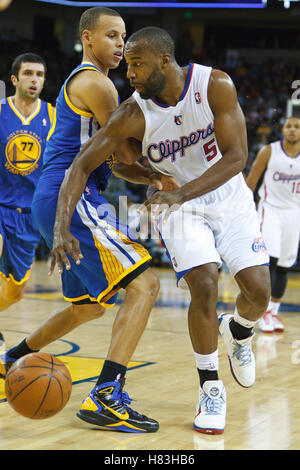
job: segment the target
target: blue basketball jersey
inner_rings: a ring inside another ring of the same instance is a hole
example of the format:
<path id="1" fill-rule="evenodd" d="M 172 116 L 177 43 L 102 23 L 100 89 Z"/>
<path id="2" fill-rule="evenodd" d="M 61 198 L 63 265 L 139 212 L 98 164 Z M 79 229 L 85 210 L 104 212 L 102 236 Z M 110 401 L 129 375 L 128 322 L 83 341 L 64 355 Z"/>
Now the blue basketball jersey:
<path id="1" fill-rule="evenodd" d="M 92 113 L 80 110 L 70 102 L 67 92 L 67 86 L 70 80 L 77 73 L 83 70 L 95 70 L 96 73 L 102 74 L 101 70 L 92 64 L 85 62 L 76 67 L 66 80 L 60 91 L 57 101 L 53 124 L 49 134 L 44 157 L 44 162 L 43 181 L 45 181 L 44 188 L 39 188 L 39 192 L 57 190 L 60 186 L 66 171 L 72 163 L 74 158 L 79 152 L 84 145 L 100 127 Z M 87 184 L 87 190 L 102 191 L 106 188 L 112 169 L 114 163 L 115 157 L 111 156 L 90 175 Z"/>
<path id="2" fill-rule="evenodd" d="M 24 208 L 30 208 L 34 191 L 41 173 L 43 160 L 43 154 L 46 144 L 47 136 L 51 127 L 53 115 L 51 104 L 38 99 L 36 109 L 30 117 L 24 118 L 15 107 L 11 96 L 0 101 L 0 203 L 6 206 Z"/>

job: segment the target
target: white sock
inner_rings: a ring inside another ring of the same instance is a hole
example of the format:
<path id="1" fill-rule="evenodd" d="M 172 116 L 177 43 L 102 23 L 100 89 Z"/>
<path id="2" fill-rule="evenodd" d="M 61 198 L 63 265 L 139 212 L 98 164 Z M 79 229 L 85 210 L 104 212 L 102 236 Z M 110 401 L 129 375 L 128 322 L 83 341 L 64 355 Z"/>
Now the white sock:
<path id="1" fill-rule="evenodd" d="M 195 359 L 196 361 L 196 365 L 197 369 L 202 370 L 218 371 L 219 361 L 218 348 L 216 351 L 210 354 L 204 355 L 194 352 Z"/>
<path id="2" fill-rule="evenodd" d="M 233 319 L 242 326 L 246 327 L 247 328 L 253 328 L 256 323 L 256 321 L 252 321 L 240 316 L 238 311 L 236 307 L 235 307 Z"/>
<path id="3" fill-rule="evenodd" d="M 267 309 L 268 311 L 271 310 L 272 315 L 277 315 L 279 310 L 280 304 L 280 302 L 274 302 L 270 300 L 268 305 L 268 309 Z"/>

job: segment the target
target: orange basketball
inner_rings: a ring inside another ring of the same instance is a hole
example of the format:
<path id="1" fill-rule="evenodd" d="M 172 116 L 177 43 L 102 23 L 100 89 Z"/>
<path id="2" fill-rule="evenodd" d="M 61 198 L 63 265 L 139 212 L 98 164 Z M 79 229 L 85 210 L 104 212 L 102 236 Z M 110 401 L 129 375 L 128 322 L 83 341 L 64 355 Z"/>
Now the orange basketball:
<path id="1" fill-rule="evenodd" d="M 69 400 L 72 388 L 72 381 L 70 373 L 64 363 L 55 356 L 45 353 L 38 352 L 27 355 L 19 359 L 12 365 L 7 374 L 5 382 L 5 393 L 8 402 L 15 411 L 24 416 L 33 419 L 44 419 L 53 416 L 63 409 Z"/>

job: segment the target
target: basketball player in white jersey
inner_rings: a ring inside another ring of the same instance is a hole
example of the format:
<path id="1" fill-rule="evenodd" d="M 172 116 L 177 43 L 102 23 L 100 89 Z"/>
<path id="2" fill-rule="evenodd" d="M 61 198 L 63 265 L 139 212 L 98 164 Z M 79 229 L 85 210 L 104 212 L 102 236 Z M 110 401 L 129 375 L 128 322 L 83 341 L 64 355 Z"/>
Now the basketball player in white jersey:
<path id="1" fill-rule="evenodd" d="M 224 385 L 218 376 L 218 333 L 220 332 L 226 344 L 233 376 L 242 387 L 251 387 L 255 380 L 255 362 L 251 344 L 254 325 L 266 309 L 270 293 L 269 288 L 269 259 L 262 241 L 252 193 L 246 184 L 241 173 L 247 160 L 247 148 L 245 122 L 232 81 L 225 73 L 195 64 L 181 68 L 175 61 L 173 40 L 167 32 L 159 28 L 147 27 L 131 35 L 125 47 L 125 57 L 128 67 L 127 76 L 137 91 L 115 111 L 106 125 L 91 139 L 74 160 L 62 184 L 57 207 L 51 268 L 69 266 L 68 253 L 78 263 L 82 259 L 79 244 L 70 232 L 70 221 L 77 202 L 84 189 L 88 175 L 127 138 L 133 137 L 143 143 L 143 152 L 155 170 L 173 176 L 182 186 L 174 191 L 157 191 L 144 203 L 148 211 L 154 203 L 159 223 L 159 232 L 169 254 L 179 282 L 186 281 L 191 294 L 188 318 L 189 330 L 200 380 L 200 394 L 193 428 L 202 433 L 223 434 L 226 418 L 226 394 Z M 222 258 L 226 261 L 241 290 L 237 298 L 234 316 L 226 313 L 216 316 L 216 304 L 218 297 L 218 270 Z M 182 230 L 178 237 L 168 235 L 179 223 Z"/>
<path id="2" fill-rule="evenodd" d="M 282 129 L 283 140 L 264 146 L 259 152 L 254 162 L 247 178 L 247 185 L 254 191 L 264 171 L 264 177 L 258 193 L 260 197 L 258 208 L 261 224 L 261 230 L 270 258 L 271 292 L 271 297 L 267 310 L 259 322 L 259 329 L 266 333 L 280 332 L 284 331 L 284 327 L 278 315 L 281 300 L 286 290 L 288 275 L 288 269 L 296 263 L 298 253 L 300 233 L 300 119 L 296 117 L 289 117 L 285 122 Z"/>

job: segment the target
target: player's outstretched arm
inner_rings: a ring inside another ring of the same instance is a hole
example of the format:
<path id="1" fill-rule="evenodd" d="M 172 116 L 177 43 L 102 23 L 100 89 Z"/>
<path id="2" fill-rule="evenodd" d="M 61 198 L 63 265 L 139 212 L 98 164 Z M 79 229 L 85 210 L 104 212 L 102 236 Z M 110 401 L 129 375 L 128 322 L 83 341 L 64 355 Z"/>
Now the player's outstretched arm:
<path id="1" fill-rule="evenodd" d="M 72 164 L 67 171 L 61 186 L 58 199 L 55 223 L 51 265 L 49 274 L 52 274 L 56 265 L 61 273 L 65 263 L 66 269 L 70 269 L 70 263 L 67 257 L 68 253 L 76 263 L 80 263 L 82 256 L 78 242 L 72 235 L 70 231 L 70 226 L 75 207 L 85 188 L 89 175 L 120 147 L 125 140 L 132 137 L 142 140 L 144 131 L 144 119 L 139 107 L 133 99 L 129 99 L 120 106 L 111 116 L 106 125 L 99 130 L 85 145 L 75 158 Z"/>
<path id="2" fill-rule="evenodd" d="M 249 173 L 246 179 L 247 184 L 252 191 L 254 192 L 256 188 L 258 182 L 260 178 L 267 166 L 270 159 L 271 153 L 271 147 L 272 146 L 268 145 L 262 148 L 258 153 L 256 158 L 252 165 Z"/>

